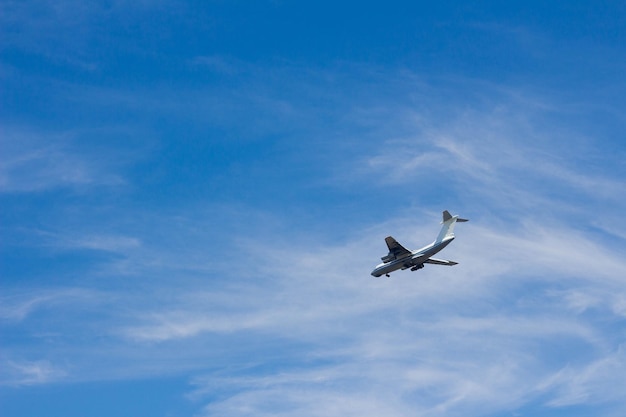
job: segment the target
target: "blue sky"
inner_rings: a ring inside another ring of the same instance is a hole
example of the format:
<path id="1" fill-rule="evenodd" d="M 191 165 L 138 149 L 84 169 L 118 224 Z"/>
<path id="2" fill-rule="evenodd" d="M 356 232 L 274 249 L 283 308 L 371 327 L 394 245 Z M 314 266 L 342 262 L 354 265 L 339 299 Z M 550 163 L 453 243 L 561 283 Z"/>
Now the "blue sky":
<path id="1" fill-rule="evenodd" d="M 626 411 L 624 376 L 626 372 L 626 116 L 626 8 L 622 2 L 441 2 L 139 1 L 7 1 L 0 3 L 1 50 L 0 175 L 1 222 L 0 341 L 0 413 L 9 416 L 428 416 L 623 416 Z M 472 220 L 457 227 L 457 240 L 440 255 L 460 263 L 452 268 L 431 266 L 377 280 L 368 274 L 386 252 L 383 238 L 389 234 L 413 249 L 435 238 L 444 208 Z"/>

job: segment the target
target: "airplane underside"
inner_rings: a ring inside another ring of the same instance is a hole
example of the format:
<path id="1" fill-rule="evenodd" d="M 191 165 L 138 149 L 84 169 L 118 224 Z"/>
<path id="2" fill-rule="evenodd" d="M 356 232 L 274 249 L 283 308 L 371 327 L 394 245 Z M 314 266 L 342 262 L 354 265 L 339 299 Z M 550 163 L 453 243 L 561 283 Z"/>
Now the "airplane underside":
<path id="1" fill-rule="evenodd" d="M 416 271 L 425 267 L 423 263 L 420 264 L 416 265 L 406 265 L 400 268 L 400 269 L 404 270 L 410 268 L 411 271 Z M 386 277 L 390 277 L 391 270 L 388 274 L 387 272 L 385 275 Z"/>

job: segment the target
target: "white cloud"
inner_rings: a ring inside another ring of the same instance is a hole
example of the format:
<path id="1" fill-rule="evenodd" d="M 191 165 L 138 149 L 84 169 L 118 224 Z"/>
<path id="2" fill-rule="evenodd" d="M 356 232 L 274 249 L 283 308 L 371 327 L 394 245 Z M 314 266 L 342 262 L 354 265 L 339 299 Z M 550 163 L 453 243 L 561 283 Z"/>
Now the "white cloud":
<path id="1" fill-rule="evenodd" d="M 94 291 L 77 288 L 64 289 L 29 291 L 22 289 L 11 294 L 0 297 L 0 319 L 20 322 L 37 310 L 46 308 L 53 309 L 53 307 L 58 308 L 68 304 L 75 306 L 78 304 L 93 304 L 99 299 L 105 298 L 103 294 L 97 295 Z"/>
<path id="2" fill-rule="evenodd" d="M 584 235 L 563 227 L 549 231 L 543 226 L 505 228 L 471 222 L 458 227 L 457 240 L 447 250 L 461 264 L 453 268 L 430 267 L 417 273 L 399 272 L 390 279 L 371 279 L 369 269 L 384 244 L 379 238 L 384 230 L 400 228 L 411 219 L 398 217 L 378 230 L 369 230 L 339 246 L 300 244 L 292 235 L 287 243 L 275 236 L 245 241 L 239 253 L 256 266 L 254 275 L 240 277 L 234 286 L 191 293 L 182 289 L 170 304 L 162 305 L 121 329 L 123 336 L 149 350 L 154 344 L 173 347 L 184 341 L 187 352 L 204 348 L 215 335 L 239 335 L 251 344 L 237 363 L 241 366 L 262 363 L 273 371 L 249 369 L 245 377 L 223 376 L 222 368 L 196 381 L 198 388 L 193 397 L 198 401 L 222 391 L 204 410 L 207 415 L 292 414 L 325 416 L 339 413 L 373 415 L 382 412 L 395 416 L 481 415 L 515 408 L 558 391 L 567 378 L 546 386 L 544 380 L 570 362 L 577 372 L 603 356 L 616 342 L 591 316 L 580 316 L 600 298 L 619 293 L 626 266 L 618 252 L 594 242 Z M 262 342 L 280 345 L 279 360 L 255 351 Z M 433 232 L 428 224 L 411 231 L 415 242 Z M 588 254 L 605 266 L 596 274 L 580 253 Z M 594 297 L 578 297 L 590 284 L 598 289 Z M 615 309 L 601 310 L 600 314 L 611 317 Z M 554 407 L 566 404 L 555 399 Z"/>
<path id="3" fill-rule="evenodd" d="M 5 371 L 0 378 L 0 384 L 17 386 L 26 385 L 36 385 L 58 381 L 65 377 L 66 371 L 60 368 L 54 366 L 44 359 L 40 361 L 28 361 L 14 362 L 10 361 L 3 364 Z"/>
<path id="4" fill-rule="evenodd" d="M 138 238 L 123 236 L 95 235 L 93 236 L 89 236 L 73 239 L 67 242 L 67 246 L 75 248 L 82 248 L 91 249 L 114 252 L 121 252 L 141 246 L 141 242 Z"/>
<path id="5" fill-rule="evenodd" d="M 151 12 L 161 13 L 169 9 L 177 1 L 165 0 L 114 0 L 106 3 L 96 2 L 85 2 L 78 0 L 58 0 L 53 2 L 45 0 L 17 1 L 8 1 L 0 2 L 0 25 L 4 28 L 3 37 L 6 45 L 43 56 L 54 64 L 72 67 L 85 71 L 97 71 L 103 58 L 95 54 L 89 39 L 101 39 L 111 43 L 112 39 L 119 40 L 109 29 L 103 30 L 107 22 L 112 22 L 118 19 L 128 19 L 132 16 Z M 153 30 L 163 30 L 163 26 L 153 26 Z M 177 3 L 175 7 L 185 7 Z"/>
<path id="6" fill-rule="evenodd" d="M 357 159 L 355 170 L 385 185 L 407 186 L 436 183 L 448 192 L 454 191 L 466 204 L 479 198 L 488 199 L 489 209 L 504 208 L 532 217 L 532 210 L 543 214 L 547 211 L 572 213 L 595 209 L 594 215 L 600 219 L 613 212 L 612 206 L 623 206 L 621 195 L 626 193 L 626 183 L 619 174 L 624 169 L 619 154 L 600 156 L 596 150 L 597 143 L 585 137 L 584 128 L 573 123 L 566 129 L 557 129 L 546 119 L 560 106 L 554 102 L 547 111 L 545 102 L 511 89 L 500 92 L 502 103 L 481 104 L 467 110 L 450 105 L 446 113 L 433 110 L 410 116 L 411 123 L 380 120 L 383 132 L 393 131 L 393 135 L 379 134 L 382 140 L 369 157 Z M 486 89 L 483 96 L 493 94 L 494 86 L 481 86 Z M 437 100 L 431 99 L 434 109 L 442 105 Z M 402 115 L 408 112 L 399 107 L 394 113 Z M 581 205 L 571 203 L 581 201 Z"/>
<path id="7" fill-rule="evenodd" d="M 264 372 L 253 382 L 210 375 L 198 383 L 197 397 L 210 388 L 214 376 L 231 388 L 205 408 L 206 415 L 238 415 L 271 413 L 280 397 L 290 406 L 280 412 L 303 415 L 329 415 L 357 413 L 361 415 L 476 415 L 513 410 L 529 402 L 546 400 L 553 407 L 592 402 L 623 404 L 612 389 L 604 396 L 598 381 L 615 381 L 622 377 L 620 355 L 607 353 L 623 342 L 611 321 L 622 319 L 626 268 L 620 248 L 597 238 L 586 229 L 593 222 L 595 205 L 611 202 L 607 215 L 616 215 L 621 204 L 610 191 L 624 186 L 605 171 L 589 175 L 567 156 L 585 152 L 579 143 L 561 153 L 550 150 L 551 141 L 520 122 L 506 127 L 508 121 L 479 118 L 468 124 L 467 120 L 438 132 L 432 129 L 413 139 L 391 140 L 367 161 L 373 176 L 383 172 L 387 182 L 407 186 L 420 179 L 443 176 L 462 191 L 469 212 L 479 215 L 472 222 L 459 228 L 457 241 L 445 251 L 461 264 L 453 269 L 431 267 L 418 273 L 396 273 L 391 280 L 374 280 L 367 276 L 377 254 L 382 254 L 382 238 L 388 231 L 412 229 L 405 242 L 420 244 L 431 231 L 405 216 L 353 237 L 349 244 L 330 247 L 304 245 L 299 249 L 293 237 L 282 246 L 277 239 L 249 246 L 260 275 L 272 277 L 270 288 L 252 286 L 261 304 L 244 295 L 238 312 L 249 310 L 258 317 L 271 317 L 234 331 L 260 330 L 270 335 L 290 338 L 306 345 L 300 353 L 325 365 L 310 363 L 300 373 L 289 366 L 269 365 L 276 372 Z M 332 376 L 322 384 L 310 376 L 322 370 Z M 356 392 L 366 399 L 369 412 L 353 402 Z M 283 384 L 285 372 L 298 372 L 287 384 Z M 581 203 L 571 210 L 571 191 Z M 324 403 L 346 405 L 345 409 L 325 408 Z M 284 349 L 287 356 L 298 349 L 290 345 Z M 435 217 L 424 209 L 420 218 Z M 215 331 L 207 327 L 195 335 Z M 189 313 L 196 321 L 203 314 Z M 501 219 L 493 213 L 506 213 Z"/>
<path id="8" fill-rule="evenodd" d="M 547 388 L 555 391 L 555 397 L 548 404 L 555 407 L 576 405 L 580 404 L 623 403 L 623 376 L 626 371 L 626 354 L 622 344 L 614 351 L 608 352 L 603 356 L 585 365 L 576 367 L 569 365 L 558 372 L 544 383 Z"/>
<path id="9" fill-rule="evenodd" d="M 103 316 L 95 323 L 75 322 L 85 339 L 74 348 L 82 353 L 68 380 L 99 379 L 104 375 L 125 378 L 190 370 L 207 375 L 196 380 L 195 400 L 206 402 L 206 415 L 308 415 L 469 416 L 514 410 L 529 401 L 546 399 L 555 407 L 592 400 L 621 402 L 615 394 L 601 396 L 600 380 L 617 381 L 623 373 L 623 355 L 614 352 L 624 336 L 616 333 L 615 320 L 623 319 L 625 266 L 620 245 L 612 246 L 594 236 L 572 217 L 577 210 L 588 216 L 591 205 L 616 200 L 605 191 L 621 183 L 601 172 L 579 185 L 579 179 L 588 177 L 550 151 L 551 143 L 533 132 L 523 121 L 497 111 L 484 117 L 479 110 L 453 120 L 442 130 L 421 122 L 421 134 L 383 144 L 384 151 L 354 159 L 368 161 L 367 181 L 384 173 L 387 185 L 413 186 L 421 180 L 459 192 L 459 205 L 472 222 L 458 226 L 458 238 L 442 255 L 461 263 L 453 268 L 430 266 L 416 273 L 398 272 L 390 279 L 373 279 L 368 273 L 385 250 L 382 238 L 391 232 L 409 247 L 425 244 L 435 235 L 441 207 L 422 207 L 409 217 L 392 211 L 390 220 L 331 241 L 308 236 L 315 229 L 263 234 L 248 230 L 238 233 L 239 248 L 221 241 L 210 250 L 210 226 L 225 219 L 215 215 L 211 220 L 174 223 L 155 214 L 146 225 L 159 224 L 162 235 L 152 239 L 152 232 L 72 235 L 64 245 L 133 254 L 115 265 L 136 275 L 115 289 L 127 295 L 99 310 Z M 50 302 L 46 295 L 34 296 L 13 303 L 2 313 L 13 320 L 26 321 L 34 311 Z M 27 363 L 20 372 L 35 381 L 52 381 L 55 369 L 46 363 Z M 586 197 L 575 210 L 563 211 L 572 202 L 551 194 L 579 190 Z M 13 189 L 34 189 L 64 182 L 56 174 L 54 182 L 25 181 Z M 105 349 L 110 362 L 96 361 Z M 610 214 L 617 218 L 621 206 L 612 206 Z M 113 268 L 106 270 L 118 280 L 122 274 Z M 240 379 L 232 367 L 245 368 Z M 240 213 L 228 221 L 244 218 L 248 213 Z M 359 110 L 359 116 L 379 113 Z M 280 107 L 281 100 L 266 100 Z"/>
<path id="10" fill-rule="evenodd" d="M 74 151 L 70 145 L 73 134 L 42 135 L 17 129 L 3 129 L 2 136 L 3 158 L 0 164 L 0 192 L 34 192 L 69 186 L 78 187 L 93 185 L 119 186 L 125 183 L 122 177 L 109 170 L 102 158 L 95 160 L 90 159 Z"/>

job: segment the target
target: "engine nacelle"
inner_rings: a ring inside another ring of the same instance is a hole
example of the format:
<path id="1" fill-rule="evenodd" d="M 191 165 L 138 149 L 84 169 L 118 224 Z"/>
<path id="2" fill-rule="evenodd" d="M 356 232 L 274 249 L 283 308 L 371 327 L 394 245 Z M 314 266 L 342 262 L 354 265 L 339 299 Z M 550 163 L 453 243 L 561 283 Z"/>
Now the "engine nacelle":
<path id="1" fill-rule="evenodd" d="M 391 261 L 396 259 L 394 255 L 393 254 L 389 254 L 385 256 L 380 259 L 385 263 L 391 262 Z"/>

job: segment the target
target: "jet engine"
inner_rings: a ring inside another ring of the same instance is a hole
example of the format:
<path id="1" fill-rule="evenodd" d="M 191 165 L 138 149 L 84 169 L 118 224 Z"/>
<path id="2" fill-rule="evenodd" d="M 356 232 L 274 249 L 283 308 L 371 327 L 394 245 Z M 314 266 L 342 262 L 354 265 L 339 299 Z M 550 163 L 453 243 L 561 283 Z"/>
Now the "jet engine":
<path id="1" fill-rule="evenodd" d="M 393 254 L 389 254 L 385 256 L 380 259 L 385 263 L 392 262 L 390 261 L 395 260 L 395 256 Z"/>

